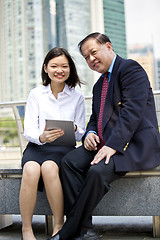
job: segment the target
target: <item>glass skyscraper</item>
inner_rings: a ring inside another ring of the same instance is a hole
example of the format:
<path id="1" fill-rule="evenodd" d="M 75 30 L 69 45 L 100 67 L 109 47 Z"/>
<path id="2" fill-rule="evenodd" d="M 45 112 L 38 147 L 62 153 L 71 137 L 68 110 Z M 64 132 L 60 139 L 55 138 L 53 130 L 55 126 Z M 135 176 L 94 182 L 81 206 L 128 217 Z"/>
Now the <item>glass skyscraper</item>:
<path id="1" fill-rule="evenodd" d="M 86 81 L 86 85 L 82 89 L 85 95 L 91 95 L 92 86 L 97 79 L 99 75 L 95 74 L 90 70 L 82 57 L 78 51 L 77 45 L 84 37 L 92 32 L 101 32 L 107 34 L 111 40 L 114 49 L 116 53 L 123 57 L 127 57 L 126 42 L 125 22 L 124 7 L 124 0 L 80 0 L 56 0 L 56 27 L 57 45 L 66 48 L 71 54 L 74 57 L 80 76 L 82 80 Z"/>
<path id="2" fill-rule="evenodd" d="M 109 37 L 112 43 L 114 51 L 122 57 L 127 58 L 126 36 L 125 19 L 125 13 L 124 4 L 124 0 L 103 0 L 103 4 L 104 24 L 104 31 Z"/>
<path id="3" fill-rule="evenodd" d="M 83 91 L 85 95 L 91 95 L 91 87 L 93 84 L 93 74 L 88 68 L 82 57 L 79 52 L 77 44 L 89 33 L 91 28 L 90 15 L 90 2 L 85 0 L 77 1 L 79 0 L 57 0 L 56 3 L 56 26 L 57 46 L 63 47 L 67 49 L 71 55 L 72 55 L 77 67 L 81 80 L 87 82 L 85 83 L 87 84 L 82 86 L 82 91 Z"/>
<path id="4" fill-rule="evenodd" d="M 21 98 L 25 90 L 25 86 L 23 86 L 24 68 L 25 63 L 21 60 L 24 53 L 24 45 L 22 45 L 24 35 L 22 34 L 26 31 L 24 30 L 23 11 L 24 7 L 20 0 L 15 1 L 7 0 L 6 1 L 0 0 L 0 63 L 1 61 L 0 68 L 0 97 L 1 101 L 14 100 L 14 96 Z M 9 95 L 9 100 L 8 98 Z"/>
<path id="5" fill-rule="evenodd" d="M 17 1 L 9 0 L 0 0 L 0 62 L 4 64 L 0 64 L 0 101 L 9 101 L 26 100 L 29 91 L 34 87 L 41 83 L 41 67 L 43 60 L 44 56 L 51 46 L 52 48 L 51 44 L 55 43 L 52 39 L 51 23 L 50 19 L 52 14 L 50 11 L 50 2 L 54 2 L 54 0 L 15 0 Z M 47 29 L 47 35 L 45 30 Z"/>
<path id="6" fill-rule="evenodd" d="M 100 75 L 89 69 L 83 58 L 79 52 L 77 44 L 87 35 L 93 32 L 100 32 L 105 33 L 110 37 L 114 49 L 116 53 L 123 57 L 126 57 L 126 38 L 125 27 L 124 4 L 124 0 L 4 0 L 0 0 L 0 60 L 2 64 L 0 66 L 0 101 L 9 101 L 26 100 L 29 91 L 41 83 L 41 78 L 40 76 L 43 59 L 47 52 L 53 47 L 58 46 L 66 48 L 73 57 L 79 73 L 80 79 L 86 83 L 81 89 L 85 96 L 91 96 L 93 85 Z"/>

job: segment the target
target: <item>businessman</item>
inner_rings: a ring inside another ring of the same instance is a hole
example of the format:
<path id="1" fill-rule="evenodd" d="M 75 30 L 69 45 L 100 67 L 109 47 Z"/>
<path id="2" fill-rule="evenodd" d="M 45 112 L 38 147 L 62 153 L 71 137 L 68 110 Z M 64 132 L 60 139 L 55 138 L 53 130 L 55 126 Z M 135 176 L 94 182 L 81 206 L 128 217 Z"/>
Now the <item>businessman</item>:
<path id="1" fill-rule="evenodd" d="M 56 235 L 51 237 L 50 240 L 72 240 L 70 239 L 84 240 L 88 239 L 96 240 L 100 239 L 99 235 L 92 229 L 92 219 L 91 215 L 93 210 L 110 188 L 110 183 L 122 176 L 127 173 L 125 172 L 149 169 L 160 165 L 160 138 L 156 116 L 154 98 L 146 72 L 136 61 L 123 59 L 114 52 L 112 45 L 109 39 L 106 35 L 98 33 L 92 33 L 82 40 L 79 44 L 79 48 L 82 55 L 85 59 L 90 69 L 102 74 L 93 88 L 92 113 L 84 137 L 82 146 L 74 150 L 65 156 L 62 162 L 62 168 L 61 175 L 64 192 L 65 208 L 67 219 L 62 229 Z"/>

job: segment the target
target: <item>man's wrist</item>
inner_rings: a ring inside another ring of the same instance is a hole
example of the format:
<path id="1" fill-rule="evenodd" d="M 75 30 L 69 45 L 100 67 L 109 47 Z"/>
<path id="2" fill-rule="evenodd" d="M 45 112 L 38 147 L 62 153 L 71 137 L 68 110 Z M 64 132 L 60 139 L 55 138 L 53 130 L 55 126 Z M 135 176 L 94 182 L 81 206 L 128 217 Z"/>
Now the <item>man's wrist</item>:
<path id="1" fill-rule="evenodd" d="M 91 130 L 87 132 L 85 136 L 86 138 L 89 133 L 93 133 L 97 135 L 97 132 L 92 130 Z"/>

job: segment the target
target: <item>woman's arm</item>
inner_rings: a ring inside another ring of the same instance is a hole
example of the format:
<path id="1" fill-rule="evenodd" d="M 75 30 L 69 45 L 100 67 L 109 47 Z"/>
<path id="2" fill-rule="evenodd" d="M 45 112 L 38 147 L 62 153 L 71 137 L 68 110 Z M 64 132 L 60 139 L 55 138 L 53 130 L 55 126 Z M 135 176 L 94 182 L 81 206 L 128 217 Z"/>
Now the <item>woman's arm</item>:
<path id="1" fill-rule="evenodd" d="M 77 103 L 75 115 L 75 118 L 74 123 L 77 127 L 76 131 L 75 132 L 75 136 L 77 141 L 81 141 L 83 134 L 84 136 L 86 126 L 85 117 L 85 100 L 83 95 L 81 95 Z"/>

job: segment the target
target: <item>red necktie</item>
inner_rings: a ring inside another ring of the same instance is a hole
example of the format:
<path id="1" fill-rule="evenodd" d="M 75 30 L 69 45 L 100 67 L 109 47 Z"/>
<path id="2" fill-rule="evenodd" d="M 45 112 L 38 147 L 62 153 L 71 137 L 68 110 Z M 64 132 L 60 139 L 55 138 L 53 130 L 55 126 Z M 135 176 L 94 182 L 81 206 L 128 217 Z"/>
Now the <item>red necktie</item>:
<path id="1" fill-rule="evenodd" d="M 98 124 L 98 135 L 100 138 L 100 145 L 98 147 L 98 151 L 105 143 L 103 137 L 102 124 L 103 114 L 105 102 L 108 88 L 109 84 L 108 77 L 108 72 L 104 74 L 103 85 L 102 84 L 101 100 L 99 115 Z"/>

